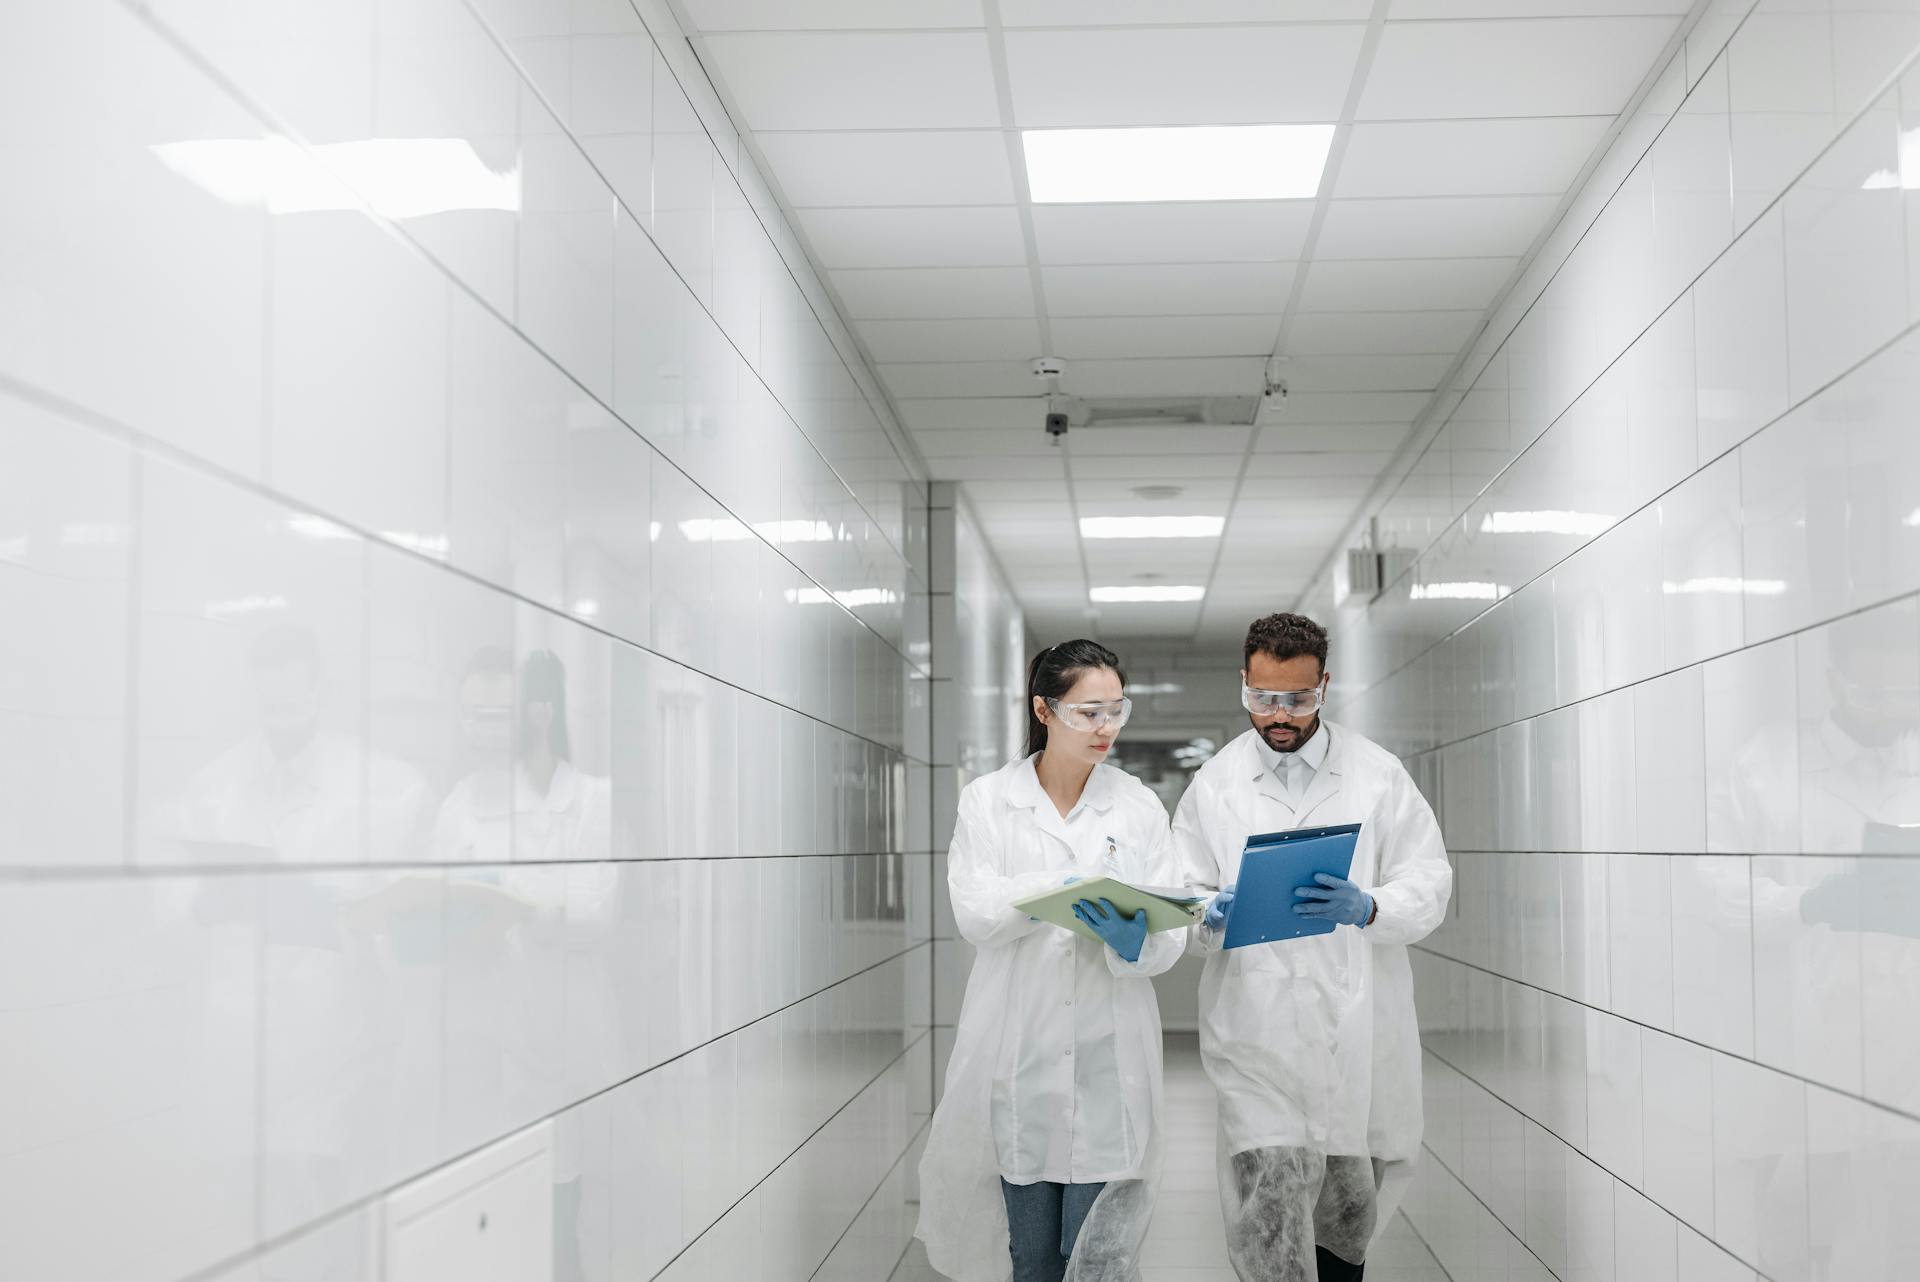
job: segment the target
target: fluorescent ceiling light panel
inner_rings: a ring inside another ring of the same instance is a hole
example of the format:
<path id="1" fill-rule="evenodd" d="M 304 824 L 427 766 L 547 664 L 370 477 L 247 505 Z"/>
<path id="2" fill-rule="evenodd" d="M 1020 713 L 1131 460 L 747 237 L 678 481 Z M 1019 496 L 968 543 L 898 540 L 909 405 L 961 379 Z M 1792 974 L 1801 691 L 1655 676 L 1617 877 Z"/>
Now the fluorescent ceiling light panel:
<path id="1" fill-rule="evenodd" d="M 1083 538 L 1092 539 L 1177 538 L 1202 538 L 1219 537 L 1224 525 L 1223 516 L 1126 516 L 1080 517 L 1080 533 Z"/>
<path id="2" fill-rule="evenodd" d="M 1149 202 L 1308 199 L 1317 195 L 1334 129 L 1334 125 L 1262 125 L 1252 126 L 1042 130 L 1022 132 L 1032 201 L 1039 203 Z"/>
<path id="3" fill-rule="evenodd" d="M 1089 590 L 1089 599 L 1096 603 L 1139 603 L 1192 602 L 1202 600 L 1205 588 L 1199 585 L 1120 585 L 1095 587 Z"/>

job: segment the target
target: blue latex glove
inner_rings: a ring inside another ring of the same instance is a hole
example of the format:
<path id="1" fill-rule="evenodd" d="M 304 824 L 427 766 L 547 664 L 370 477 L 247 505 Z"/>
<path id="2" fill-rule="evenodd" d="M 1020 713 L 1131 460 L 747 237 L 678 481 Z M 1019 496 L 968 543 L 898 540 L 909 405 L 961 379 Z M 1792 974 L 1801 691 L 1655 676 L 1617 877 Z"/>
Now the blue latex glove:
<path id="1" fill-rule="evenodd" d="M 1298 888 L 1295 892 L 1298 901 L 1294 906 L 1295 913 L 1303 916 L 1330 920 L 1340 924 L 1359 926 L 1367 922 L 1373 911 L 1373 900 L 1352 881 L 1321 873 L 1315 876 L 1316 886 Z"/>
<path id="2" fill-rule="evenodd" d="M 1210 928 L 1219 929 L 1224 926 L 1234 901 L 1236 890 L 1235 885 L 1228 885 L 1215 895 L 1206 908 L 1202 922 Z"/>
<path id="3" fill-rule="evenodd" d="M 1138 962 L 1148 932 L 1147 916 L 1144 911 L 1137 912 L 1130 918 L 1122 915 L 1109 900 L 1103 897 L 1096 905 L 1092 900 L 1080 899 L 1074 906 L 1075 916 L 1128 963 Z"/>

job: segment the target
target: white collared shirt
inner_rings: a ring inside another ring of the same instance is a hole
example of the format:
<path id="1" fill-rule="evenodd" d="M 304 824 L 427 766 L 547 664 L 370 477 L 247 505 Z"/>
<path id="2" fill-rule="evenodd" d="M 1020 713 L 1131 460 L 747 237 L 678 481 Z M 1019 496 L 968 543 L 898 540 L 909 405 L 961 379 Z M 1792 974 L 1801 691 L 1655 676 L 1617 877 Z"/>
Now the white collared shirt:
<path id="1" fill-rule="evenodd" d="M 1280 786 L 1282 797 L 1297 812 L 1315 776 L 1327 760 L 1330 742 L 1330 733 L 1323 720 L 1310 739 L 1296 751 L 1289 753 L 1277 752 L 1257 733 L 1254 740 L 1260 758 Z"/>

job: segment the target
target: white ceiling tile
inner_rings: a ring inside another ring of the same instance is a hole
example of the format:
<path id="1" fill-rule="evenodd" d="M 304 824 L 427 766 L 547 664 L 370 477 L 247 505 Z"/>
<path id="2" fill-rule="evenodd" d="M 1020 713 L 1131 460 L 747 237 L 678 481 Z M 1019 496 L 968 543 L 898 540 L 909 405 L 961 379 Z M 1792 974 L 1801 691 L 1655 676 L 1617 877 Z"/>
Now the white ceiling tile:
<path id="1" fill-rule="evenodd" d="M 1011 429 L 1033 426 L 1038 434 L 1040 423 L 1038 401 L 1031 396 L 998 398 L 980 397 L 967 398 L 906 400 L 899 403 L 900 414 L 907 427 L 915 432 L 990 428 Z M 1036 383 L 1032 390 L 1037 392 L 1040 386 Z"/>
<path id="2" fill-rule="evenodd" d="M 829 268 L 946 267 L 1025 265 L 1025 243 L 1017 208 L 991 206 L 958 208 L 799 209 L 796 216 L 812 246 L 817 264 Z"/>
<path id="3" fill-rule="evenodd" d="M 963 205 L 1008 205 L 1015 199 L 1010 162 L 1002 133 L 923 131 L 892 133 L 761 132 L 755 137 L 788 201 L 795 207 L 952 204 Z"/>
<path id="4" fill-rule="evenodd" d="M 1316 477 L 1316 489 L 1327 488 L 1359 496 L 1377 477 L 1393 456 L 1389 451 L 1359 452 L 1305 452 L 1257 453 L 1248 458 L 1247 477 L 1263 477 L 1293 475 Z"/>
<path id="5" fill-rule="evenodd" d="M 1071 544 L 1077 536 L 1075 526 L 1064 511 L 1056 516 L 1036 516 L 1019 519 L 1006 518 L 992 524 L 987 531 L 989 540 L 996 547 L 1017 546 L 1023 541 Z"/>
<path id="6" fill-rule="evenodd" d="M 1082 267 L 1045 267 L 1042 271 L 1047 309 L 1051 316 L 1272 314 L 1285 304 L 1294 277 L 1293 263 L 1258 263 L 1254 264 L 1197 264 Z"/>
<path id="7" fill-rule="evenodd" d="M 888 34 L 793 32 L 718 34 L 704 39 L 713 66 L 731 91 L 746 128 L 757 130 L 957 129 L 998 127 L 1001 120 L 985 33 L 898 33 Z"/>
<path id="8" fill-rule="evenodd" d="M 1277 314 L 1263 316 L 1120 317 L 1055 319 L 1051 323 L 1052 353 L 1068 361 L 1105 358 L 1184 357 L 1226 355 L 1267 355 L 1272 351 L 1281 320 Z"/>
<path id="9" fill-rule="evenodd" d="M 1190 631 L 1198 615 L 1200 605 L 1196 603 L 1101 603 L 1096 608 L 1097 629 L 1104 637 L 1160 637 Z"/>
<path id="10" fill-rule="evenodd" d="M 1041 352 L 1038 323 L 1030 319 L 1000 320 L 965 319 L 961 320 L 890 320 L 857 322 L 855 326 L 876 362 L 891 363 L 939 361 L 993 361 L 1030 360 Z"/>
<path id="11" fill-rule="evenodd" d="M 1001 0 L 1002 23 L 1007 27 L 1174 25 L 1210 23 L 1263 23 L 1307 21 L 1365 21 L 1371 12 L 1371 0 Z"/>
<path id="12" fill-rule="evenodd" d="M 1410 429 L 1406 424 L 1354 422 L 1285 424 L 1264 429 L 1256 445 L 1257 454 L 1273 454 L 1297 451 L 1329 452 L 1376 452 L 1396 450 L 1407 439 Z"/>
<path id="13" fill-rule="evenodd" d="M 1242 462 L 1241 453 L 1230 453 L 1170 457 L 1164 456 L 1139 456 L 1128 454 L 1091 456 L 1076 454 L 1073 460 L 1073 473 L 1076 483 L 1096 478 L 1121 480 L 1128 484 L 1186 483 L 1193 478 L 1233 478 L 1239 474 Z"/>
<path id="14" fill-rule="evenodd" d="M 851 319 L 939 319 L 1028 317 L 1034 315 L 1034 300 L 1030 277 L 1024 266 L 993 268 L 867 269 L 833 271 L 829 275 Z"/>
<path id="15" fill-rule="evenodd" d="M 1520 196 L 1339 200 L 1331 202 L 1314 252 L 1323 258 L 1518 257 L 1530 248 L 1559 202 L 1559 196 Z"/>
<path id="16" fill-rule="evenodd" d="M 1188 425 L 1174 428 L 1113 426 L 1083 429 L 1069 433 L 1069 445 L 1073 454 L 1076 473 L 1082 456 L 1140 456 L 1159 455 L 1192 456 L 1210 454 L 1236 455 L 1244 451 L 1251 429 L 1246 427 L 1202 426 Z M 1154 479 L 1149 469 L 1142 474 L 1143 483 Z"/>
<path id="17" fill-rule="evenodd" d="M 1031 385 L 1032 379 L 1026 362 L 916 362 L 878 365 L 876 369 L 889 392 L 896 398 L 929 397 L 949 397 L 975 392 L 990 396 L 1013 396 Z"/>
<path id="18" fill-rule="evenodd" d="M 1292 510 L 1292 499 L 1277 499 L 1271 506 L 1272 514 L 1250 512 L 1236 515 L 1230 523 L 1226 534 L 1227 544 L 1256 549 L 1261 540 L 1282 539 L 1304 535 L 1316 536 L 1325 532 L 1331 521 L 1337 521 L 1339 517 L 1297 515 Z M 1348 504 L 1345 509 L 1350 512 L 1353 505 Z"/>
<path id="19" fill-rule="evenodd" d="M 1464 310 L 1485 308 L 1513 273 L 1517 260 L 1509 258 L 1464 258 L 1458 259 L 1386 260 L 1330 260 L 1313 262 L 1301 295 L 1301 308 L 1318 311 L 1439 310 Z"/>
<path id="20" fill-rule="evenodd" d="M 1064 476 L 1064 470 L 1059 463 L 1022 456 L 1001 455 L 969 457 L 928 456 L 923 447 L 931 479 L 963 481 L 1008 479 L 1027 479 L 1039 474 Z"/>
<path id="21" fill-rule="evenodd" d="M 1123 575 L 1129 577 L 1138 572 L 1158 573 L 1165 577 L 1178 579 L 1190 574 L 1199 576 L 1196 581 L 1203 583 L 1213 560 L 1218 540 L 1172 540 L 1135 539 L 1084 541 L 1089 571 L 1097 576 Z M 1084 507 L 1079 509 L 1081 515 L 1128 515 L 1126 509 L 1089 513 Z"/>
<path id="22" fill-rule="evenodd" d="M 1064 475 L 1042 478 L 1030 476 L 1016 478 L 971 482 L 966 487 L 966 491 L 972 501 L 983 509 L 990 505 L 1006 503 L 1041 503 L 1052 505 L 1066 502 L 1069 496 Z"/>
<path id="23" fill-rule="evenodd" d="M 1292 356 L 1388 353 L 1430 354 L 1455 353 L 1469 340 L 1483 319 L 1483 311 L 1414 311 L 1362 313 L 1297 313 L 1290 326 L 1285 351 Z"/>
<path id="24" fill-rule="evenodd" d="M 1061 456 L 1059 449 L 1050 443 L 1042 428 L 1039 415 L 1036 411 L 1031 430 L 996 429 L 933 431 L 916 431 L 912 436 L 922 453 L 930 459 L 954 457 L 1011 457 L 1058 460 Z"/>
<path id="25" fill-rule="evenodd" d="M 1315 205 L 1305 200 L 1164 204 L 1076 205 L 1039 205 L 1032 210 L 1039 260 L 1049 265 L 1078 264 L 1287 261 L 1299 257 Z"/>
<path id="26" fill-rule="evenodd" d="M 1372 120 L 1545 116 L 1619 113 L 1675 29 L 1678 21 L 1669 17 L 1569 18 L 1547 21 L 1478 21 L 1389 24 L 1377 47 L 1356 118 Z"/>
<path id="27" fill-rule="evenodd" d="M 1241 357 L 1169 359 L 1096 360 L 1070 362 L 1061 381 L 1062 390 L 1077 396 L 1255 395 L 1262 391 L 1265 356 Z"/>
<path id="28" fill-rule="evenodd" d="M 1683 15 L 1690 9 L 1692 0 L 1393 0 L 1388 17 L 1396 20 L 1486 18 L 1555 18 L 1601 16 L 1634 16 L 1658 14 Z"/>
<path id="29" fill-rule="evenodd" d="M 809 0 L 803 4 L 790 0 L 683 0 L 684 10 L 694 29 L 702 32 L 802 30 L 978 27 L 984 25 L 980 0 L 916 0 L 910 5 L 894 0 Z"/>
<path id="30" fill-rule="evenodd" d="M 1455 121 L 1358 124 L 1353 127 L 1335 193 L 1339 197 L 1562 193 L 1568 188 L 1612 121 L 1607 115 L 1550 119 Z"/>
<path id="31" fill-rule="evenodd" d="M 1291 387 L 1306 391 L 1374 391 L 1429 390 L 1437 386 L 1454 359 L 1451 354 L 1429 355 L 1402 355 L 1301 356 L 1287 362 L 1285 377 Z"/>
<path id="32" fill-rule="evenodd" d="M 1338 120 L 1365 29 L 1361 24 L 1293 27 L 1169 27 L 1130 30 L 1010 31 L 1004 36 L 1016 121 L 1022 127 L 1326 122 Z"/>
<path id="33" fill-rule="evenodd" d="M 1279 416 L 1278 425 L 1283 427 L 1291 423 L 1410 423 L 1424 409 L 1429 397 L 1421 393 L 1304 393 L 1290 397 Z"/>
<path id="34" fill-rule="evenodd" d="M 1100 478 L 1084 476 L 1076 465 L 1074 481 L 1076 497 L 1084 504 L 1126 503 L 1128 515 L 1184 515 L 1224 512 L 1223 504 L 1233 495 L 1233 480 L 1222 477 L 1185 477 L 1177 466 L 1162 458 L 1138 461 L 1146 475 L 1118 478 Z M 1179 487 L 1181 494 L 1168 498 L 1145 498 L 1135 493 L 1136 487 L 1168 485 Z"/>

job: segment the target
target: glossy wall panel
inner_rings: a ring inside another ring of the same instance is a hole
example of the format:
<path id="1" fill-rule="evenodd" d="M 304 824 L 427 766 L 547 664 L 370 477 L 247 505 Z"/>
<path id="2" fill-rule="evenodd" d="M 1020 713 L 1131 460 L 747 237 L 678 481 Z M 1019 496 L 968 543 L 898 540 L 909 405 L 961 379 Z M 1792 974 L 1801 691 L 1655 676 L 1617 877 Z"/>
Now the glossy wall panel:
<path id="1" fill-rule="evenodd" d="M 900 1251 L 912 1139 L 932 1107 L 932 945 L 927 496 L 922 469 L 725 121 L 664 8 L 629 4 L 36 0 L 0 14 L 0 155 L 19 180 L 0 219 L 0 454 L 0 1051 L 1 1272 L 43 1279 L 360 1279 L 384 1194 L 527 1126 L 555 1124 L 556 1279 L 798 1275 Z"/>
<path id="2" fill-rule="evenodd" d="M 939 1042 L 935 1051 L 942 1073 L 966 990 L 974 949 L 958 936 L 946 887 L 947 855 L 960 792 L 970 781 L 999 769 L 1024 753 L 1025 724 L 1023 706 L 1028 648 L 1024 614 L 961 486 L 937 481 L 931 486 L 930 530 L 932 585 L 930 604 L 932 679 L 925 688 L 932 712 L 934 779 L 930 873 L 933 901 L 933 1014 Z"/>
<path id="3" fill-rule="evenodd" d="M 1414 567 L 1375 601 L 1337 599 L 1331 580 L 1313 585 L 1304 604 L 1333 623 L 1340 715 L 1394 746 L 1436 803 L 1458 874 L 1451 918 L 1414 956 L 1426 1058 L 1427 1158 L 1409 1213 L 1454 1277 L 1792 1280 L 1920 1274 L 1920 1247 L 1877 1208 L 1920 1191 L 1910 1017 L 1920 1000 L 1911 942 L 1920 932 L 1920 722 L 1920 467 L 1915 464 L 1911 210 L 1901 201 L 1900 129 L 1912 120 L 1920 29 L 1908 7 L 1732 1 L 1712 8 L 1575 201 L 1465 372 L 1450 419 L 1434 423 L 1379 512 L 1409 511 L 1436 470 L 1453 471 L 1452 511 L 1413 542 Z M 1522 1121 L 1515 1194 L 1514 1117 Z"/>

